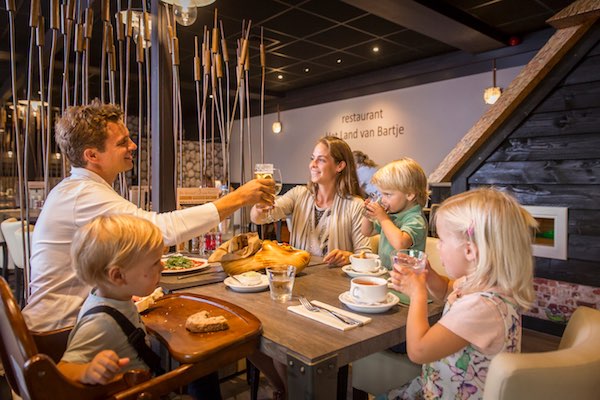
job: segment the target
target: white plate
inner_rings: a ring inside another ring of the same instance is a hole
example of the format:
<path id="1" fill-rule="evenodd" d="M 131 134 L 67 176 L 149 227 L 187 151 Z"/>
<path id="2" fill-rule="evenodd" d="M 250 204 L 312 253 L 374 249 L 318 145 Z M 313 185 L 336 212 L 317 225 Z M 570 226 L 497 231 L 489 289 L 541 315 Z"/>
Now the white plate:
<path id="1" fill-rule="evenodd" d="M 342 267 L 342 271 L 344 272 L 352 278 L 362 276 L 380 276 L 385 274 L 389 271 L 384 267 L 381 267 L 381 268 L 373 272 L 360 272 L 353 270 L 351 264 L 349 264 Z"/>
<path id="2" fill-rule="evenodd" d="M 162 272 L 162 274 L 171 274 L 186 273 L 194 271 L 198 271 L 204 269 L 209 268 L 210 266 L 207 259 L 196 257 L 186 256 L 182 256 L 188 259 L 197 262 L 201 262 L 204 264 L 195 266 L 185 269 L 173 269 L 173 270 L 165 268 Z M 169 258 L 173 256 L 177 256 L 177 254 L 172 254 L 167 256 L 163 256 L 160 261 L 166 262 Z"/>
<path id="3" fill-rule="evenodd" d="M 223 282 L 226 286 L 235 291 L 240 292 L 256 292 L 261 291 L 269 287 L 268 276 L 261 274 L 261 283 L 256 285 L 242 285 L 240 284 L 230 277 L 227 277 Z"/>
<path id="4" fill-rule="evenodd" d="M 386 301 L 382 303 L 374 304 L 365 304 L 356 302 L 351 295 L 349 291 L 347 291 L 339 295 L 339 300 L 348 307 L 352 310 L 359 312 L 368 313 L 380 313 L 384 312 L 388 310 L 399 302 L 399 298 L 392 293 L 388 293 L 386 297 Z"/>

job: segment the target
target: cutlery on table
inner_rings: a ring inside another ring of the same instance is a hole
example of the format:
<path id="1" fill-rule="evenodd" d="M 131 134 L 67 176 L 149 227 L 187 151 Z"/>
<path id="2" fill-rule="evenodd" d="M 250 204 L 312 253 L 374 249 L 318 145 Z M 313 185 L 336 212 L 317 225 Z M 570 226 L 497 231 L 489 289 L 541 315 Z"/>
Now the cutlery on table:
<path id="1" fill-rule="evenodd" d="M 221 271 L 202 271 L 200 272 L 192 273 L 184 275 L 181 275 L 177 277 L 177 280 L 187 279 L 187 278 L 199 276 L 199 275 L 210 274 L 218 273 Z"/>
<path id="2" fill-rule="evenodd" d="M 355 325 L 362 326 L 363 324 L 362 322 L 333 311 L 326 308 L 313 305 L 307 298 L 303 296 L 299 296 L 299 301 L 308 311 L 315 312 L 325 311 L 339 320 L 344 323 L 350 325 Z"/>

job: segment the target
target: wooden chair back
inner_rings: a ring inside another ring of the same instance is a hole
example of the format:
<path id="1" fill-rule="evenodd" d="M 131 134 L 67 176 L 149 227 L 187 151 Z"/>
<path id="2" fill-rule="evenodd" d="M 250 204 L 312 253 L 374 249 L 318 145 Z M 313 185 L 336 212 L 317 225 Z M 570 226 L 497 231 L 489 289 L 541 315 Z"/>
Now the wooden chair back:
<path id="1" fill-rule="evenodd" d="M 136 385 L 142 384 L 150 378 L 150 374 L 146 371 L 129 371 L 121 378 L 107 385 L 84 385 L 66 378 L 57 368 L 53 359 L 49 356 L 39 352 L 36 342 L 26 325 L 17 303 L 6 281 L 0 277 L 0 357 L 5 370 L 6 377 L 13 391 L 26 400 L 94 399 L 106 399 Z M 66 345 L 66 339 L 69 329 L 43 334 L 40 343 L 46 346 L 59 344 L 63 350 L 57 349 L 52 356 L 59 360 Z"/>

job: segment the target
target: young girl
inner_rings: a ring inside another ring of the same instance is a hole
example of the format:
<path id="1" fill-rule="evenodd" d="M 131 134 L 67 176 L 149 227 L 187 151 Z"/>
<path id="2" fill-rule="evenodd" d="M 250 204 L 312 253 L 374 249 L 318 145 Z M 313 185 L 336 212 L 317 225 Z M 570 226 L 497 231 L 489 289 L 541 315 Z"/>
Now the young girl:
<path id="1" fill-rule="evenodd" d="M 534 298 L 531 241 L 537 222 L 510 195 L 491 189 L 477 189 L 448 198 L 439 208 L 436 217 L 440 256 L 449 278 L 438 275 L 428 266 L 424 274 L 414 273 L 396 264 L 391 274 L 394 287 L 410 296 L 406 335 L 408 356 L 412 361 L 424 364 L 421 376 L 399 389 L 388 393 L 388 399 L 438 398 L 451 399 L 482 399 L 487 370 L 491 359 L 500 352 L 520 352 L 521 338 L 521 323 L 520 312 L 530 306 Z M 427 317 L 428 290 L 434 297 L 447 300 L 443 315 L 437 323 L 430 327 Z"/>

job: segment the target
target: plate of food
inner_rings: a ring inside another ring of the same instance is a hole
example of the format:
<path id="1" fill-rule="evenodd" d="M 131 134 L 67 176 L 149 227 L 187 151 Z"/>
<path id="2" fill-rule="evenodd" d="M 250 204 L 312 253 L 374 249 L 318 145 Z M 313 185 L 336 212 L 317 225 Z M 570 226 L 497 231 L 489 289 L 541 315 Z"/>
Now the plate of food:
<path id="1" fill-rule="evenodd" d="M 254 271 L 250 271 L 241 274 L 230 276 L 223 281 L 224 284 L 232 290 L 239 292 L 256 292 L 264 290 L 268 288 L 269 284 L 267 276 Z"/>
<path id="2" fill-rule="evenodd" d="M 185 256 L 181 254 L 171 254 L 163 256 L 161 260 L 163 264 L 164 268 L 161 274 L 168 274 L 185 273 L 194 271 L 198 271 L 209 267 L 208 260 L 202 258 L 190 256 Z"/>

